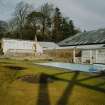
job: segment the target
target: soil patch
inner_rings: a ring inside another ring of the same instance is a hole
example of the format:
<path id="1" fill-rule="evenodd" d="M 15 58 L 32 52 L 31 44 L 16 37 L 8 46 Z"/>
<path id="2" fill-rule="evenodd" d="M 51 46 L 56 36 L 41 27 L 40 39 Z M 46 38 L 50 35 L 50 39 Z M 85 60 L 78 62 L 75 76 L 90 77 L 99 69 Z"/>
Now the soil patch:
<path id="1" fill-rule="evenodd" d="M 41 84 L 48 83 L 52 83 L 54 80 L 52 77 L 47 74 L 41 73 L 40 74 L 32 75 L 34 74 L 29 75 L 25 75 L 21 77 L 17 78 L 20 80 L 31 83 L 43 83 Z"/>

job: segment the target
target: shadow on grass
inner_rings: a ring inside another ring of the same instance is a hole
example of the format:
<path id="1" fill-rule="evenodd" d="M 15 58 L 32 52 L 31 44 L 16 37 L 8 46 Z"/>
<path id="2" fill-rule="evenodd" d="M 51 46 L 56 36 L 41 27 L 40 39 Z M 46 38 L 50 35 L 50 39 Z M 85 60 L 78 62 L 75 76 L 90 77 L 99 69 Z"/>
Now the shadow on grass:
<path id="1" fill-rule="evenodd" d="M 62 95 L 56 104 L 57 105 L 67 105 L 69 100 L 69 102 L 70 102 L 73 90 L 76 85 L 85 88 L 95 91 L 103 93 L 105 93 L 105 88 L 102 88 L 93 84 L 94 85 L 83 83 L 82 83 L 83 81 L 95 79 L 103 77 L 103 75 L 97 74 L 81 79 L 78 79 L 80 72 L 78 71 L 74 71 L 76 72 L 72 72 L 73 73 L 73 77 L 69 80 L 58 77 L 57 76 L 57 75 L 61 75 L 67 73 L 67 72 L 66 72 L 58 73 L 54 75 L 53 73 L 53 75 L 49 75 L 50 78 L 54 81 L 60 81 L 67 82 L 68 84 L 64 91 Z M 40 81 L 39 92 L 37 105 L 50 105 L 49 95 L 48 92 L 49 94 L 48 89 L 48 83 L 46 79 L 42 78 L 41 80 L 44 80 L 44 84 L 41 82 Z M 70 72 L 68 72 L 68 73 L 72 73 Z M 103 85 L 102 83 L 101 85 Z"/>
<path id="2" fill-rule="evenodd" d="M 97 74 L 97 75 L 90 76 L 86 78 L 81 79 L 78 81 L 84 81 L 93 79 L 98 78 L 105 77 L 105 75 L 101 74 Z"/>
<path id="3" fill-rule="evenodd" d="M 69 98 L 72 94 L 73 89 L 76 81 L 79 74 L 79 72 L 75 72 L 74 75 L 71 80 L 68 84 L 68 85 L 64 91 L 64 92 L 58 101 L 57 105 L 67 105 L 68 99 L 70 100 L 70 98 Z"/>
<path id="4" fill-rule="evenodd" d="M 82 87 L 90 89 L 95 91 L 102 92 L 102 93 L 105 92 L 105 88 L 98 87 L 100 86 L 98 84 L 97 86 L 93 84 L 94 85 L 90 85 L 88 82 L 88 84 L 84 83 L 82 83 L 82 81 L 91 80 L 95 78 L 95 79 L 100 77 L 100 78 L 104 76 L 102 75 L 99 75 L 95 76 L 90 76 L 90 79 L 89 77 L 87 78 L 82 79 L 78 80 L 80 79 L 75 80 L 75 85 L 78 85 Z M 62 81 L 70 83 L 68 82 L 74 82 L 72 79 L 68 80 L 56 77 L 58 81 L 59 80 Z M 105 83 L 101 84 L 102 85 Z"/>
<path id="5" fill-rule="evenodd" d="M 82 87 L 87 88 L 91 90 L 93 90 L 99 92 L 105 93 L 105 88 L 100 88 L 102 87 L 92 85 L 81 83 L 77 82 L 76 84 Z"/>
<path id="6" fill-rule="evenodd" d="M 3 66 L 6 68 L 13 70 L 22 70 L 27 69 L 25 67 L 15 66 Z"/>
<path id="7" fill-rule="evenodd" d="M 48 79 L 47 75 L 43 75 L 43 73 L 40 77 L 39 84 L 40 82 L 39 87 L 39 91 L 37 103 L 36 105 L 51 105 L 49 96 L 48 85 Z"/>
<path id="8" fill-rule="evenodd" d="M 72 79 L 69 80 L 57 77 L 56 78 L 56 74 L 55 77 L 52 77 L 56 80 L 63 81 L 64 82 L 68 82 L 68 85 L 65 89 L 62 95 L 58 101 L 56 105 L 67 105 L 69 99 L 70 102 L 70 97 L 71 97 L 74 86 L 77 86 L 75 85 L 80 86 L 81 86 L 81 87 L 89 89 L 95 91 L 103 93 L 105 93 L 105 88 L 100 87 L 100 86 L 105 84 L 105 82 L 102 83 L 98 85 L 94 85 L 94 82 L 92 85 L 88 83 L 89 84 L 85 83 L 82 83 L 83 81 L 95 79 L 99 78 L 103 78 L 104 75 L 105 77 L 105 75 L 101 74 L 97 74 L 93 75 L 90 76 L 85 78 L 85 77 L 82 79 L 78 79 L 79 73 L 81 72 L 78 71 L 73 72 L 74 74 L 72 78 Z M 58 73 L 58 75 L 62 74 L 64 73 Z"/>
<path id="9" fill-rule="evenodd" d="M 101 83 L 100 83 L 95 86 L 101 86 L 105 85 L 105 82 Z"/>
<path id="10" fill-rule="evenodd" d="M 70 72 L 64 71 L 66 72 L 62 72 L 53 74 L 53 76 L 63 75 L 64 74 L 73 73 L 73 71 L 68 71 Z"/>
<path id="11" fill-rule="evenodd" d="M 49 80 L 54 82 L 55 81 L 60 81 L 67 82 L 68 84 L 63 93 L 62 96 L 61 96 L 56 104 L 57 105 L 66 105 L 69 103 L 67 102 L 71 100 L 71 96 L 74 88 L 76 86 L 81 86 L 83 88 L 89 89 L 95 91 L 103 93 L 105 93 L 105 88 L 100 87 L 100 85 L 104 85 L 104 81 L 103 83 L 98 85 L 83 83 L 83 81 L 102 78 L 105 75 L 97 74 L 88 76 L 90 77 L 85 77 L 81 79 L 78 79 L 80 73 L 79 71 L 75 71 L 73 72 L 62 72 L 51 75 L 46 75 L 40 74 L 38 77 L 39 88 L 38 93 L 38 97 L 37 104 L 35 105 L 51 105 L 49 94 L 48 86 L 49 82 Z M 73 73 L 72 78 L 69 80 L 58 77 L 56 76 L 65 74 L 67 73 Z M 37 79 L 33 77 L 32 77 L 33 80 Z M 35 81 L 32 82 L 35 83 Z"/>

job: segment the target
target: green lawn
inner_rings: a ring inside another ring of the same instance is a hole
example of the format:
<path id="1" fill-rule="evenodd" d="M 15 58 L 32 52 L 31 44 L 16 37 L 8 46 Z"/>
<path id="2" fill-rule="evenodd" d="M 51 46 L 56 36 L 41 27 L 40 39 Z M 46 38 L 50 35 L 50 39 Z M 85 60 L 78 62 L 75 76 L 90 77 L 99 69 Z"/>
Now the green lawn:
<path id="1" fill-rule="evenodd" d="M 67 72 L 64 70 L 54 68 L 46 67 L 41 66 L 32 64 L 32 62 L 28 61 L 19 61 L 7 59 L 0 59 L 0 105 L 105 105 L 105 75 L 99 74 L 92 74 L 80 72 Z M 47 82 L 43 84 L 41 83 L 36 83 L 22 80 L 21 78 L 28 75 L 36 75 L 41 73 L 45 73 L 53 77 L 53 82 Z"/>

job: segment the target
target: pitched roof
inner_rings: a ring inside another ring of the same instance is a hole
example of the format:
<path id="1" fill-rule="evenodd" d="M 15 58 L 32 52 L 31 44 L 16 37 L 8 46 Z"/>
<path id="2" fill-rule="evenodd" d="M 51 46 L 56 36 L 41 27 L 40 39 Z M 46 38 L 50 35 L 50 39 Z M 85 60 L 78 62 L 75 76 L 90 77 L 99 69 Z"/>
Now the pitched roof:
<path id="1" fill-rule="evenodd" d="M 63 46 L 68 46 L 77 45 L 81 45 L 96 44 L 105 44 L 105 29 L 98 29 L 100 30 L 96 30 L 87 32 L 79 33 L 72 37 L 70 37 L 58 43 L 58 45 Z"/>

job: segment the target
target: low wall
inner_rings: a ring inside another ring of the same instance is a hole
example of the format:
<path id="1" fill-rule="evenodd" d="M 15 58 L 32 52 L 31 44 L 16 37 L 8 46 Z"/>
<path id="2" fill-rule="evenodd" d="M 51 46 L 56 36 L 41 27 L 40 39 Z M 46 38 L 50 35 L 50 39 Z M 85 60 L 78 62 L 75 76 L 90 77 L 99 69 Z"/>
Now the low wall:
<path id="1" fill-rule="evenodd" d="M 4 53 L 4 55 L 9 56 L 21 56 L 19 57 L 24 56 L 30 56 L 34 55 L 34 51 L 29 49 L 30 50 L 18 49 L 9 49 L 9 51 L 8 49 L 6 53 Z"/>
<path id="2" fill-rule="evenodd" d="M 46 50 L 43 52 L 51 57 L 53 57 L 53 59 L 60 61 L 69 62 L 73 62 L 73 49 L 55 49 L 51 50 Z M 76 50 L 76 55 L 79 51 L 80 50 Z"/>

